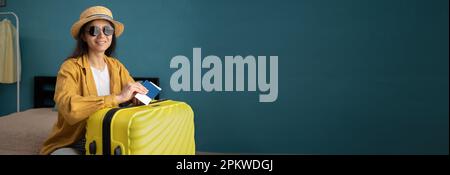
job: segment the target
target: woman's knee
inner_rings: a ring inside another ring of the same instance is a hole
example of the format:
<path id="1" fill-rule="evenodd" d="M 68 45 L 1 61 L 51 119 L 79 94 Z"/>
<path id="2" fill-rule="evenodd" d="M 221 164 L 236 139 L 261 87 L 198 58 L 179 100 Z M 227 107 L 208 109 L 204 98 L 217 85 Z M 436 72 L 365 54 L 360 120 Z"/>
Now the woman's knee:
<path id="1" fill-rule="evenodd" d="M 72 148 L 60 148 L 56 150 L 51 153 L 50 155 L 80 155 L 80 154 L 76 149 Z"/>

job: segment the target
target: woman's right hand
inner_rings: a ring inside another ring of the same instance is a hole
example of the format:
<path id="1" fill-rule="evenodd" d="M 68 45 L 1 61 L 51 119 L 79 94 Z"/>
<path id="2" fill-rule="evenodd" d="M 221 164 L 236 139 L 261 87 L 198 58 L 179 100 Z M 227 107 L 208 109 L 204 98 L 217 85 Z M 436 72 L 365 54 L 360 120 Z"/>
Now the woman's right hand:
<path id="1" fill-rule="evenodd" d="M 122 89 L 121 93 L 115 97 L 119 104 L 130 100 L 133 98 L 136 93 L 145 94 L 147 94 L 148 91 L 141 83 L 137 82 L 131 82 L 122 88 Z"/>

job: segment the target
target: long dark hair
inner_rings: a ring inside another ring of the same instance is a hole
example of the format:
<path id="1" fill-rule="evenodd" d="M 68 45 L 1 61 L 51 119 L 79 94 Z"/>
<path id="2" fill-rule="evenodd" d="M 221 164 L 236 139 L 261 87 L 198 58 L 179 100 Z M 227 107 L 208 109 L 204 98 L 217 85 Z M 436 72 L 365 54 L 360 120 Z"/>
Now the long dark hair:
<path id="1" fill-rule="evenodd" d="M 83 25 L 80 29 L 77 36 L 77 40 L 76 47 L 73 52 L 70 56 L 66 58 L 66 60 L 72 58 L 77 58 L 82 56 L 83 55 L 88 53 L 89 48 L 86 42 L 84 40 L 83 42 L 82 36 L 86 30 L 85 27 L 89 25 L 92 21 Z M 105 51 L 105 55 L 109 57 L 114 56 L 115 52 L 116 44 L 116 40 L 115 31 L 112 36 L 112 39 L 110 47 Z M 108 21 L 113 28 L 115 28 L 113 24 L 109 21 Z"/>

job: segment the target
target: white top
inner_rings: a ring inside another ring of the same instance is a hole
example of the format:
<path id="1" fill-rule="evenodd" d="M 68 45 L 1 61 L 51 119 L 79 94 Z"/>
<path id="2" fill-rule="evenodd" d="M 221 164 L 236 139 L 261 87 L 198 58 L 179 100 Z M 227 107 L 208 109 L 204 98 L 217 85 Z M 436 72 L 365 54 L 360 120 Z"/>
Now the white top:
<path id="1" fill-rule="evenodd" d="M 109 74 L 108 67 L 106 64 L 105 67 L 102 71 L 91 66 L 91 68 L 95 82 L 98 96 L 105 96 L 110 95 L 110 79 Z"/>

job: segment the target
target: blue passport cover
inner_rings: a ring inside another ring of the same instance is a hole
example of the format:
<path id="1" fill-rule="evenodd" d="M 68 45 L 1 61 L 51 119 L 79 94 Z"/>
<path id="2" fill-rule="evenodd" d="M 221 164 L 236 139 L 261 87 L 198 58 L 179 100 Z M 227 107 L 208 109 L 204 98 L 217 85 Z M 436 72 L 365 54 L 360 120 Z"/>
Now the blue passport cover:
<path id="1" fill-rule="evenodd" d="M 141 84 L 148 90 L 149 90 L 147 94 L 146 95 L 152 99 L 153 100 L 154 100 L 156 96 L 160 93 L 161 90 L 162 89 L 153 83 L 147 80 L 146 80 Z"/>

